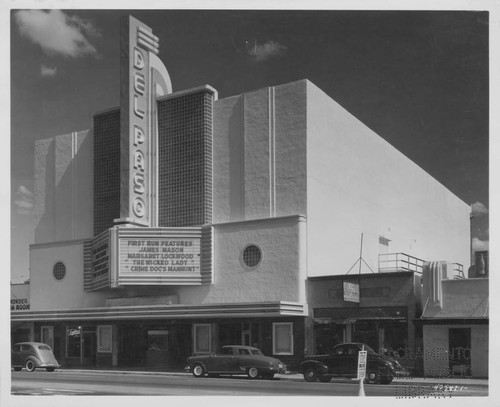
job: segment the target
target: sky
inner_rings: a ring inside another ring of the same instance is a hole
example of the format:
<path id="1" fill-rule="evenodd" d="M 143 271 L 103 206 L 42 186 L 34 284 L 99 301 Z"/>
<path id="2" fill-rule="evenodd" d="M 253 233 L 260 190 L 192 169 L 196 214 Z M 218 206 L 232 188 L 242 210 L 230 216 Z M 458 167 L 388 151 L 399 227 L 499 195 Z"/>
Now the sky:
<path id="1" fill-rule="evenodd" d="M 119 16 L 131 14 L 149 26 L 160 40 L 160 57 L 169 72 L 174 91 L 206 84 L 213 86 L 222 98 L 265 87 L 307 78 L 360 120 L 430 174 L 471 207 L 473 215 L 471 228 L 475 250 L 489 250 L 489 116 L 490 80 L 488 75 L 490 17 L 488 11 L 283 10 L 201 10 L 101 10 L 97 8 L 62 10 L 23 9 L 10 11 L 10 99 L 11 281 L 18 282 L 29 278 L 28 245 L 33 242 L 33 149 L 35 140 L 91 128 L 93 113 L 119 105 Z M 409 179 L 406 188 L 413 188 Z"/>

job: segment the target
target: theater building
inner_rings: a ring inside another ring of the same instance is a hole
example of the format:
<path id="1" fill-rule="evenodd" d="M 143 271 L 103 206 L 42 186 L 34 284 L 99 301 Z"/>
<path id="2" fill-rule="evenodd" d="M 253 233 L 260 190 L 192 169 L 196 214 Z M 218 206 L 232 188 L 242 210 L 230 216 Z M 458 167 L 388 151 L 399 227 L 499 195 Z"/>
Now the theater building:
<path id="1" fill-rule="evenodd" d="M 30 327 L 30 338 L 51 344 L 62 365 L 181 367 L 190 353 L 214 351 L 223 344 L 257 344 L 265 354 L 275 356 L 292 366 L 314 350 L 313 319 L 308 277 L 345 275 L 359 251 L 359 238 L 364 235 L 365 261 L 378 271 L 379 255 L 406 253 L 419 259 L 441 259 L 469 265 L 469 206 L 363 124 L 307 79 L 223 98 L 209 84 L 173 92 L 168 72 L 157 55 L 159 42 L 149 27 L 131 17 L 122 22 L 121 45 L 121 90 L 119 107 L 95 113 L 92 128 L 35 142 L 35 241 L 30 247 L 30 310 L 12 310 L 12 336 L 18 338 L 16 329 Z"/>

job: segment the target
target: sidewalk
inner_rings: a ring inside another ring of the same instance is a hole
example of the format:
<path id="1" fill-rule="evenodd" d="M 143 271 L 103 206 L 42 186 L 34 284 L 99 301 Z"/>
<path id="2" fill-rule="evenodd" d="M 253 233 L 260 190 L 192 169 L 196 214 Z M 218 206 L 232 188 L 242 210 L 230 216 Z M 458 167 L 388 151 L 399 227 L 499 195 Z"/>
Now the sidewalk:
<path id="1" fill-rule="evenodd" d="M 462 378 L 434 378 L 410 377 L 408 378 L 395 378 L 392 383 L 394 385 L 410 386 L 419 385 L 426 385 L 431 386 L 435 385 L 462 386 L 473 386 L 488 387 L 488 379 Z M 101 369 L 62 368 L 55 371 L 80 373 L 84 372 L 116 374 L 136 374 L 147 375 L 170 376 L 191 376 L 191 373 L 187 373 L 182 371 L 147 371 L 134 368 L 127 369 L 125 368 Z M 302 374 L 294 373 L 288 374 L 276 374 L 274 378 L 282 380 L 299 381 L 304 381 Z M 332 382 L 342 383 L 351 382 L 358 382 L 354 379 L 332 379 Z"/>

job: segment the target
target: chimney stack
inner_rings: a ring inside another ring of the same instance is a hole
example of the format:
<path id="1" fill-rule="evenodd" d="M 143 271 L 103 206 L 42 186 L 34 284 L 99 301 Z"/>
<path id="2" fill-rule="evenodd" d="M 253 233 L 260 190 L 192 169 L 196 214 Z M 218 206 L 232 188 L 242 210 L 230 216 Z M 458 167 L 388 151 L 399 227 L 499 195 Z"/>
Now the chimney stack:
<path id="1" fill-rule="evenodd" d="M 443 276 L 443 262 L 437 261 L 435 262 L 428 262 L 424 263 L 423 268 L 423 303 L 429 306 L 442 308 L 443 304 L 442 282 Z"/>

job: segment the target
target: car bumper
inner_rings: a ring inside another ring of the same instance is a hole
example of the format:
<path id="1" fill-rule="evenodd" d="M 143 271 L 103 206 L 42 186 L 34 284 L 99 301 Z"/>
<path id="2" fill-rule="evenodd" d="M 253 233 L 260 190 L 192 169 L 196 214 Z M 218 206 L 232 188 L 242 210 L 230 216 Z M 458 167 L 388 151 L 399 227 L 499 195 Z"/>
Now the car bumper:
<path id="1" fill-rule="evenodd" d="M 273 367 L 275 366 L 269 367 L 259 368 L 259 370 L 263 373 L 283 374 L 287 373 L 286 372 L 286 366 L 284 365 L 280 365 L 277 367 Z M 192 369 L 190 365 L 188 365 L 184 367 L 184 371 L 188 373 L 192 373 Z M 241 370 L 245 372 L 245 369 Z"/>
<path id="2" fill-rule="evenodd" d="M 278 363 L 278 365 L 276 365 L 272 366 L 270 372 L 280 374 L 285 374 L 286 372 L 286 365 L 285 365 L 282 363 Z"/>
<path id="3" fill-rule="evenodd" d="M 281 364 L 277 367 L 273 367 L 271 371 L 270 369 L 270 372 L 278 374 L 286 374 L 286 366 L 282 364 Z"/>
<path id="4" fill-rule="evenodd" d="M 394 377 L 409 377 L 410 375 L 409 371 L 405 370 L 397 370 L 393 373 Z"/>
<path id="5" fill-rule="evenodd" d="M 56 364 L 46 363 L 42 363 L 38 365 L 37 366 L 37 367 L 44 368 L 60 368 L 60 365 Z"/>

